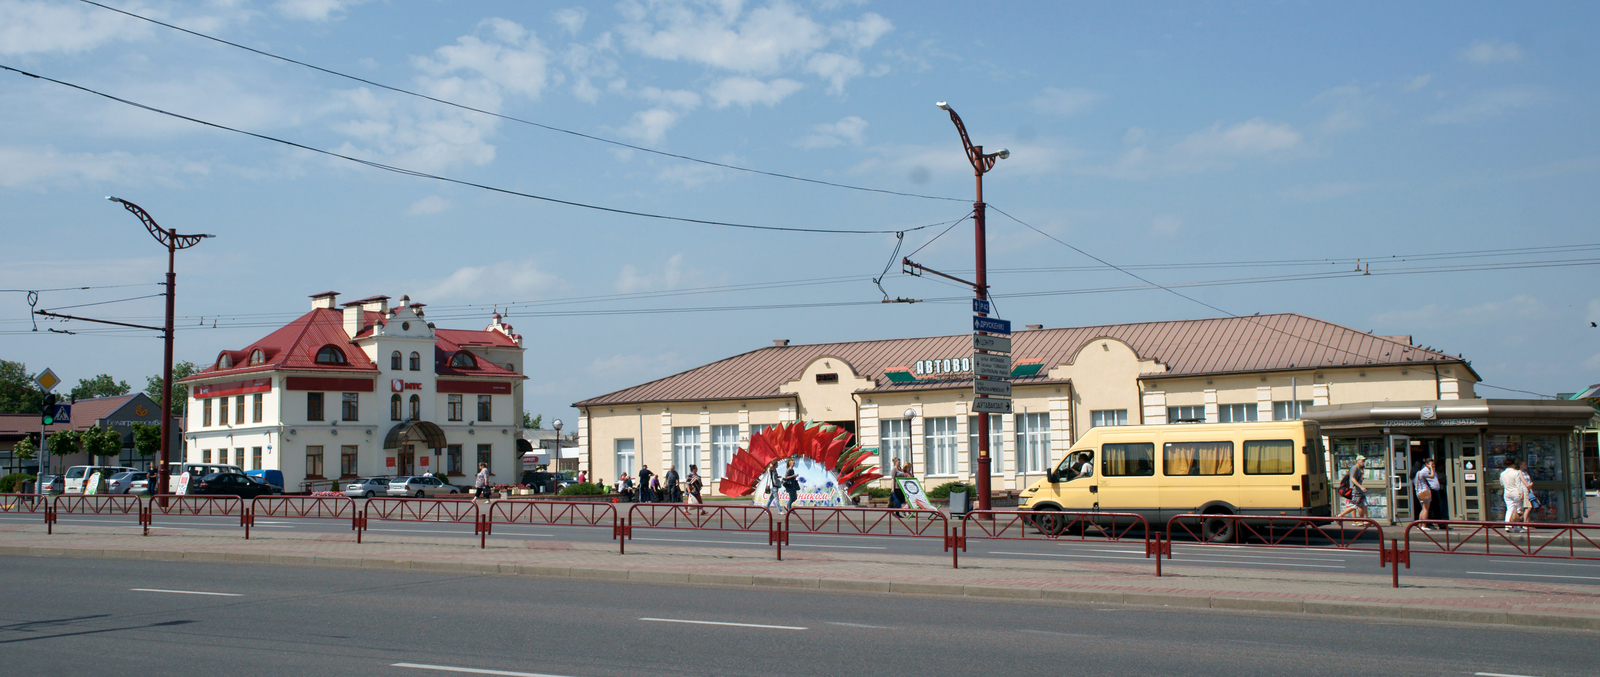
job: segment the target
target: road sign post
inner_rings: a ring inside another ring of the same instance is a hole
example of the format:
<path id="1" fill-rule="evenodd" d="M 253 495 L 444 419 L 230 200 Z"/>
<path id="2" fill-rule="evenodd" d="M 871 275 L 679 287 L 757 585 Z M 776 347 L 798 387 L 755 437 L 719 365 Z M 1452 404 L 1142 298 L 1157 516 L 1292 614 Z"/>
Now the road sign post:
<path id="1" fill-rule="evenodd" d="M 1011 345 L 1011 340 L 1009 337 L 975 333 L 973 336 L 973 349 L 990 352 L 1007 353 L 1012 352 Z"/>
<path id="2" fill-rule="evenodd" d="M 975 316 L 973 319 L 973 327 L 974 331 L 984 332 L 996 334 L 1005 334 L 1009 335 L 1011 332 L 1011 325 L 1010 321 L 992 318 Z"/>
<path id="3" fill-rule="evenodd" d="M 992 398 L 975 398 L 973 402 L 973 413 L 1013 414 L 1012 399 Z"/>

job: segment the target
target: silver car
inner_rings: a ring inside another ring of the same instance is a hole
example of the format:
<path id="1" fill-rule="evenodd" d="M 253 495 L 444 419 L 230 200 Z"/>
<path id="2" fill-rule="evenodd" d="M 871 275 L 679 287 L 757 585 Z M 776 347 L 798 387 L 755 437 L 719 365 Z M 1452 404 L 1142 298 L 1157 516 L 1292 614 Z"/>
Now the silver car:
<path id="1" fill-rule="evenodd" d="M 381 495 L 387 495 L 391 478 L 387 477 L 372 477 L 357 479 L 347 484 L 343 490 L 344 495 L 351 498 L 370 498 Z"/>
<path id="2" fill-rule="evenodd" d="M 459 489 L 433 476 L 409 476 L 390 479 L 387 497 L 434 497 L 446 494 L 456 494 L 461 493 Z"/>
<path id="3" fill-rule="evenodd" d="M 145 472 L 123 472 L 112 475 L 107 482 L 107 493 L 112 494 L 128 494 L 134 482 L 140 480 L 146 480 L 149 474 Z"/>

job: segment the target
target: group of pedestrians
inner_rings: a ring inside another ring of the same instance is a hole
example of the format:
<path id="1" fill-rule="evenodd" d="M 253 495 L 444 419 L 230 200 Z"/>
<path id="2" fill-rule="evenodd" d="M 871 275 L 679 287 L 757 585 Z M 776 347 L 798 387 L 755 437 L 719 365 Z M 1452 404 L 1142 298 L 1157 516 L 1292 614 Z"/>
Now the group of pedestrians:
<path id="1" fill-rule="evenodd" d="M 1532 488 L 1532 480 L 1526 470 L 1526 461 L 1518 461 L 1508 457 L 1504 461 L 1500 479 L 1505 507 L 1505 531 L 1517 533 L 1533 530 L 1532 528 L 1514 524 L 1519 522 L 1525 524 L 1531 522 L 1531 512 L 1540 506 Z"/>
<path id="2" fill-rule="evenodd" d="M 791 457 L 787 462 L 784 472 L 780 478 L 776 462 L 769 467 L 767 475 L 768 485 L 768 496 L 764 506 L 770 510 L 776 507 L 781 500 L 783 494 L 787 494 L 787 502 L 782 508 L 778 508 L 778 514 L 782 514 L 790 510 L 797 499 L 799 487 L 799 481 L 795 460 Z"/>
<path id="3" fill-rule="evenodd" d="M 1531 513 L 1540 507 L 1526 462 L 1506 457 L 1499 477 L 1505 509 L 1505 531 L 1519 533 L 1532 530 L 1526 524 L 1532 522 Z M 1421 521 L 1449 519 L 1444 507 L 1443 484 L 1437 469 L 1435 459 L 1429 458 L 1411 479 L 1413 495 L 1417 507 L 1416 520 Z M 1359 455 L 1355 462 L 1340 480 L 1337 490 L 1347 506 L 1336 516 L 1341 518 L 1355 513 L 1357 517 L 1368 518 L 1367 491 L 1363 484 L 1366 458 Z M 1441 528 L 1430 524 L 1424 524 L 1419 528 L 1432 531 Z"/>
<path id="4" fill-rule="evenodd" d="M 704 481 L 698 471 L 698 465 L 690 465 L 688 476 L 680 476 L 675 466 L 669 465 L 665 474 L 659 475 L 650 470 L 648 465 L 641 465 L 637 478 L 631 477 L 625 471 L 614 489 L 630 502 L 635 501 L 645 503 L 680 503 L 703 504 L 702 494 L 704 487 Z"/>

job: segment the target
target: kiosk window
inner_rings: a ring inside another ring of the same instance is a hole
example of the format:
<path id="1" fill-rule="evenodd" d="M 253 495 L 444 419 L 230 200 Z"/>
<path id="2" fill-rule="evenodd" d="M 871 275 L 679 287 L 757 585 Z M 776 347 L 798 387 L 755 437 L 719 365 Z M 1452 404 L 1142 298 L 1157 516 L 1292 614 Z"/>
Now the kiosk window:
<path id="1" fill-rule="evenodd" d="M 1124 476 L 1154 476 L 1154 464 L 1153 443 L 1120 443 L 1103 445 L 1101 450 L 1102 466 L 1102 474 L 1107 477 Z"/>
<path id="2" fill-rule="evenodd" d="M 1167 476 L 1208 475 L 1233 475 L 1233 442 L 1165 442 L 1163 457 L 1164 463 L 1163 474 Z"/>
<path id="3" fill-rule="evenodd" d="M 1245 441 L 1243 448 L 1244 473 L 1252 475 L 1286 475 L 1294 473 L 1294 443 L 1290 440 L 1268 440 L 1266 441 Z"/>

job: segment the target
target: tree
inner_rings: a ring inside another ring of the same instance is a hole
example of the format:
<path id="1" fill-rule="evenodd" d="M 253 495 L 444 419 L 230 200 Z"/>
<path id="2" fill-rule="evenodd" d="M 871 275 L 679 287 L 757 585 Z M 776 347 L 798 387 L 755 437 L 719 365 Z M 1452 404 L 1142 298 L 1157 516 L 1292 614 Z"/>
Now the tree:
<path id="1" fill-rule="evenodd" d="M 135 453 L 142 458 L 149 459 L 158 453 L 160 446 L 161 428 L 159 424 L 149 424 L 134 422 L 132 425 L 134 437 L 134 445 Z"/>
<path id="2" fill-rule="evenodd" d="M 79 384 L 71 390 L 70 396 L 76 399 L 88 399 L 98 397 L 125 395 L 131 391 L 131 386 L 125 381 L 115 381 L 109 374 L 101 374 L 89 379 L 80 379 Z"/>
<path id="3" fill-rule="evenodd" d="M 30 437 L 25 436 L 14 444 L 12 452 L 13 456 L 16 460 L 26 462 L 34 459 L 37 451 L 32 442 Z"/>
<path id="4" fill-rule="evenodd" d="M 173 364 L 172 409 L 172 416 L 181 416 L 185 412 L 189 389 L 189 385 L 179 383 L 180 380 L 198 373 L 199 369 L 195 363 L 188 361 L 182 361 Z M 162 374 L 158 374 L 147 377 L 147 385 L 145 392 L 158 406 L 161 402 L 161 393 L 163 382 Z"/>
<path id="5" fill-rule="evenodd" d="M 0 360 L 0 413 L 32 414 L 41 412 L 43 391 L 39 390 L 33 380 L 33 375 L 29 374 L 24 363 Z"/>
<path id="6" fill-rule="evenodd" d="M 47 440 L 47 445 L 50 455 L 63 457 L 77 453 L 81 450 L 81 433 L 73 430 L 59 430 L 50 434 Z"/>
<path id="7" fill-rule="evenodd" d="M 537 429 L 541 428 L 542 418 L 542 414 L 537 416 L 532 416 L 526 412 L 523 414 L 522 427 L 526 429 Z"/>
<path id="8" fill-rule="evenodd" d="M 96 459 L 119 456 L 123 447 L 123 438 L 121 434 L 109 427 L 93 427 L 80 432 L 80 445 L 89 454 L 92 464 Z"/>

